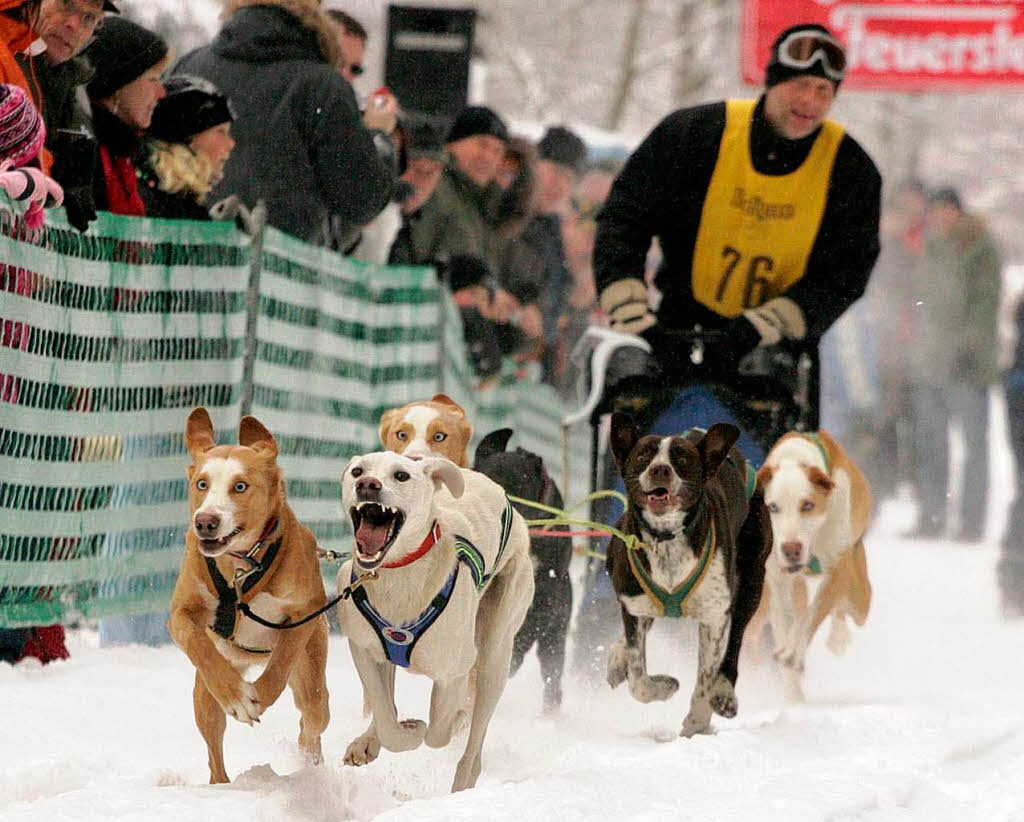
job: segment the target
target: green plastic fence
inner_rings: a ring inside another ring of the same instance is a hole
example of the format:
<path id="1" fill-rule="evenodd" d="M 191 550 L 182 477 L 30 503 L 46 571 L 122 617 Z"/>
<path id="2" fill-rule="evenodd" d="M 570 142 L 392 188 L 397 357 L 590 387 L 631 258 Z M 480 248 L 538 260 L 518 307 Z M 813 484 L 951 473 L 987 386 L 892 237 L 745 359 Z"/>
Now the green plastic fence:
<path id="1" fill-rule="evenodd" d="M 209 409 L 221 441 L 230 441 L 237 427 L 243 396 L 251 392 L 252 410 L 278 437 L 292 506 L 325 547 L 347 551 L 348 525 L 340 510 L 340 473 L 350 455 L 378 449 L 377 422 L 383 409 L 433 394 L 440 386 L 468 408 L 479 436 L 505 424 L 517 429 L 517 443 L 544 456 L 556 478 L 561 472 L 560 423 L 566 407 L 548 386 L 509 380 L 484 392 L 475 390 L 465 358 L 457 310 L 441 294 L 431 268 L 384 268 L 347 260 L 267 228 L 257 266 L 253 266 L 252 240 L 229 224 L 135 219 L 103 214 L 84 236 L 69 228 L 56 211 L 43 236 L 27 237 L 11 219 L 0 219 L 0 627 L 66 622 L 76 618 L 161 610 L 168 605 L 182 555 L 187 515 L 183 426 L 190 409 L 201 404 Z M 254 269 L 258 269 L 254 360 L 250 386 L 244 368 L 247 296 Z M 582 494 L 586 469 L 586 431 L 573 432 L 571 497 Z M 438 345 L 443 310 L 445 345 Z"/>

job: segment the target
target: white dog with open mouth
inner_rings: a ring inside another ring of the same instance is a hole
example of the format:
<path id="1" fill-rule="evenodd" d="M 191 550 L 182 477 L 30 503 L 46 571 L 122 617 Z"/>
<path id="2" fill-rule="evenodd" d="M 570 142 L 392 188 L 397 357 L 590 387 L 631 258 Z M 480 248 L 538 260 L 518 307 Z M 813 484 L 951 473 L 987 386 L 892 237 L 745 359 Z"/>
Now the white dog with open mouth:
<path id="1" fill-rule="evenodd" d="M 338 611 L 373 716 L 369 728 L 349 745 L 344 762 L 358 766 L 375 760 L 382 746 L 394 752 L 416 749 L 423 742 L 435 748 L 447 745 L 465 717 L 468 689 L 475 680 L 469 740 L 453 781 L 452 791 L 473 787 L 480 772 L 482 743 L 491 717 L 507 680 L 514 638 L 533 599 L 534 585 L 526 523 L 509 504 L 502 488 L 482 474 L 461 468 L 444 458 L 411 459 L 388 451 L 353 457 L 342 476 L 344 510 L 351 517 L 355 538 L 354 556 L 339 572 L 339 590 L 370 571 L 379 576 L 356 587 Z M 398 721 L 390 666 L 398 665 L 434 680 L 428 725 L 419 719 Z"/>

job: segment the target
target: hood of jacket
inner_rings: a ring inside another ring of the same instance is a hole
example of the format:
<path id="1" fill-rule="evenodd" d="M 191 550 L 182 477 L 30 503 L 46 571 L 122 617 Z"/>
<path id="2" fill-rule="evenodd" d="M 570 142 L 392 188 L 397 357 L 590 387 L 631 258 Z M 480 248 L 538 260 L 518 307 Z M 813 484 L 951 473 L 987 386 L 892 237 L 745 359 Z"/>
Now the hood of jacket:
<path id="1" fill-rule="evenodd" d="M 345 65 L 338 39 L 338 27 L 320 6 L 319 0 L 229 0 L 222 15 L 225 23 L 212 46 L 214 53 L 225 58 L 258 63 L 300 59 L 320 60 L 340 70 Z"/>
<path id="2" fill-rule="evenodd" d="M 0 13 L 0 37 L 14 53 L 23 51 L 29 47 L 36 38 L 34 31 L 30 25 L 4 13 Z M 0 12 L 11 11 L 23 5 L 26 0 L 0 0 Z"/>

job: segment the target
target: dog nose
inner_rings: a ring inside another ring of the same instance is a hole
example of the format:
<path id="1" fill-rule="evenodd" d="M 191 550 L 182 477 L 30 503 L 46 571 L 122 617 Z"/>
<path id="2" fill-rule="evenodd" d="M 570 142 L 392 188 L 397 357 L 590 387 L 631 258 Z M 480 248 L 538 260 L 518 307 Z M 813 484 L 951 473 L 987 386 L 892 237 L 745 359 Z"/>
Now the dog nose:
<path id="1" fill-rule="evenodd" d="M 221 521 L 219 516 L 215 514 L 203 513 L 198 513 L 194 518 L 194 523 L 197 534 L 202 538 L 212 537 L 219 530 Z"/>
<path id="2" fill-rule="evenodd" d="M 788 541 L 781 544 L 782 552 L 785 559 L 792 564 L 797 564 L 800 560 L 802 552 L 802 543 L 799 541 Z"/>
<path id="3" fill-rule="evenodd" d="M 377 499 L 382 489 L 382 485 L 380 481 L 373 477 L 364 477 L 357 479 L 356 488 L 357 497 L 362 500 L 368 500 Z"/>
<path id="4" fill-rule="evenodd" d="M 672 469 L 667 463 L 657 463 L 650 466 L 649 473 L 650 481 L 658 485 L 663 485 L 667 486 L 671 482 L 672 476 Z"/>

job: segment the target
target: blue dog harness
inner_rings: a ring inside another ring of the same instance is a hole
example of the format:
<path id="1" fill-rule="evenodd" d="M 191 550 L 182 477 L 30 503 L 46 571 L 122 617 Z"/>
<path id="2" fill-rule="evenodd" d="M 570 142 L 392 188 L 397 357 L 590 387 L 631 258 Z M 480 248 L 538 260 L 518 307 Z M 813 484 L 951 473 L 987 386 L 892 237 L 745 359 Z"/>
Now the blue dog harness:
<path id="1" fill-rule="evenodd" d="M 449 603 L 456 584 L 461 564 L 465 564 L 469 569 L 478 593 L 487 585 L 493 574 L 486 572 L 486 564 L 482 553 L 466 538 L 456 533 L 455 538 L 457 561 L 446 582 L 424 611 L 412 621 L 394 626 L 380 614 L 370 601 L 364 588 L 358 587 L 352 591 L 352 601 L 377 635 L 386 658 L 396 666 L 409 667 L 412 652 L 416 644 L 429 628 L 441 615 Z M 512 507 L 506 497 L 505 509 L 502 514 L 499 546 L 494 565 L 498 567 L 509 538 L 512 521 Z M 357 579 L 355 561 L 353 563 L 350 583 Z"/>

